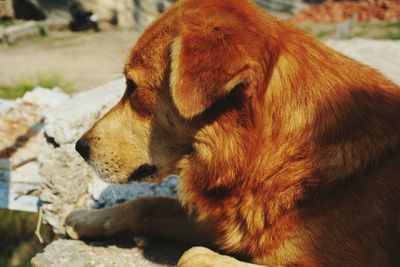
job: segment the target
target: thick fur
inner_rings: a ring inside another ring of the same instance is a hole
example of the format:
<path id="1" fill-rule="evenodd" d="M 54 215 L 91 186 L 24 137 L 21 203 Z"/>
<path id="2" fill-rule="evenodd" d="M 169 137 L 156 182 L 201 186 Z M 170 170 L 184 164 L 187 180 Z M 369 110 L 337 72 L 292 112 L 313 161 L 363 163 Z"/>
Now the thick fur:
<path id="1" fill-rule="evenodd" d="M 130 53 L 125 69 L 129 87 L 120 103 L 94 126 L 83 138 L 91 147 L 90 163 L 104 177 L 113 182 L 127 182 L 132 172 L 144 164 L 155 164 L 159 172 L 151 178 L 157 180 L 170 173 L 180 173 L 180 198 L 185 208 L 213 231 L 212 238 L 222 251 L 247 257 L 254 263 L 276 266 L 400 266 L 400 88 L 373 69 L 333 51 L 302 31 L 284 22 L 271 18 L 247 0 L 189 0 L 178 2 L 148 28 Z M 181 266 L 197 266 L 185 258 Z M 79 223 L 72 219 L 68 222 L 76 228 Z"/>

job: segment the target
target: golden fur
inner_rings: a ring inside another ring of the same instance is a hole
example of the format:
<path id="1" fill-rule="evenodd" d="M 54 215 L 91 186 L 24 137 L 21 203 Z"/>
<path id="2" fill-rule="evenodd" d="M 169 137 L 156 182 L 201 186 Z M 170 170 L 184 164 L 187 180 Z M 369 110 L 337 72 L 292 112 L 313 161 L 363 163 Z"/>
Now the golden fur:
<path id="1" fill-rule="evenodd" d="M 128 202 L 124 206 L 94 212 L 102 215 L 95 217 L 93 211 L 75 212 L 67 219 L 68 231 L 74 238 L 101 234 L 97 227 L 111 216 L 126 216 L 127 212 L 117 212 L 122 207 L 148 211 L 143 213 L 131 211 L 128 222 L 111 222 L 112 233 L 128 229 L 134 232 L 156 233 L 173 236 L 180 230 L 193 235 L 177 237 L 195 243 L 197 238 L 207 236 L 203 243 L 215 242 L 221 251 L 246 257 L 254 263 L 272 266 L 400 266 L 400 88 L 373 69 L 335 52 L 297 28 L 269 16 L 246 0 L 190 0 L 178 2 L 148 28 L 130 53 L 125 69 L 128 89 L 120 102 L 81 139 L 91 145 L 89 162 L 105 179 L 122 184 L 132 178 L 132 173 L 144 164 L 154 164 L 159 171 L 149 179 L 157 181 L 169 173 L 180 173 L 180 198 L 185 208 L 195 216 L 196 220 L 188 219 L 174 201 L 172 215 L 178 215 L 179 230 L 163 223 L 165 206 L 150 199 Z M 197 247 L 183 256 L 180 266 L 218 266 L 223 263 L 238 266 L 247 264 Z M 137 220 L 153 222 L 153 228 L 138 225 Z"/>

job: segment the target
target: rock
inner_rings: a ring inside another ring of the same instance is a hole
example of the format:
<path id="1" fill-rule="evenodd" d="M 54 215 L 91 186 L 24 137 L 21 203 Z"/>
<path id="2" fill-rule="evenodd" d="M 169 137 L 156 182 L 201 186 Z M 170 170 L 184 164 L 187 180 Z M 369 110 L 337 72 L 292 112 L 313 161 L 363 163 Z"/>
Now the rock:
<path id="1" fill-rule="evenodd" d="M 12 3 L 12 0 L 3 0 L 5 1 L 0 1 L 0 20 L 5 19 L 9 19 L 14 18 L 14 11 Z"/>
<path id="2" fill-rule="evenodd" d="M 66 29 L 68 25 L 68 20 L 61 18 L 56 18 L 38 22 L 34 21 L 28 21 L 12 26 L 7 27 L 4 29 L 0 29 L 0 40 L 7 45 L 15 42 L 21 39 L 26 39 L 31 37 L 40 36 L 47 33 L 51 30 L 59 30 Z"/>
<path id="3" fill-rule="evenodd" d="M 40 173 L 44 180 L 42 187 L 41 198 L 43 202 L 42 208 L 45 221 L 51 225 L 56 233 L 65 233 L 62 224 L 64 217 L 74 209 L 91 207 L 96 208 L 108 206 L 141 196 L 150 196 L 157 195 L 170 196 L 176 194 L 177 177 L 171 177 L 159 184 L 135 183 L 124 185 L 111 185 L 103 182 L 75 150 L 75 142 L 102 116 L 121 98 L 125 87 L 125 81 L 121 79 L 88 91 L 77 94 L 57 107 L 46 115 L 44 129 L 47 143 L 43 145 L 39 159 L 41 165 Z"/>
<path id="4" fill-rule="evenodd" d="M 124 79 L 119 79 L 91 90 L 79 93 L 73 96 L 62 104 L 48 112 L 45 118 L 45 131 L 48 136 L 54 138 L 55 142 L 61 146 L 62 145 L 74 144 L 79 137 L 98 119 L 106 113 L 112 106 L 116 104 L 123 94 L 125 87 L 125 83 Z"/>
<path id="5" fill-rule="evenodd" d="M 50 90 L 42 88 L 37 88 L 30 92 L 26 93 L 24 97 L 20 98 L 15 101 L 0 101 L 0 207 L 4 208 L 36 212 L 38 209 L 39 200 L 38 193 L 42 179 L 39 173 L 39 166 L 37 160 L 37 155 L 43 140 L 43 125 L 42 118 L 49 108 L 53 107 L 65 100 L 69 96 L 55 90 Z"/>
<path id="6" fill-rule="evenodd" d="M 2 100 L 0 107 L 0 149 L 5 153 L 4 149 L 15 144 L 17 138 L 27 133 L 31 127 L 40 122 L 40 121 L 48 109 L 56 105 L 67 98 L 66 94 L 38 87 L 31 92 L 27 92 L 23 97 L 18 99 L 15 101 L 10 101 Z"/>
<path id="7" fill-rule="evenodd" d="M 135 24 L 134 15 L 135 9 L 134 0 L 120 0 L 116 1 L 112 0 L 94 0 L 90 1 L 84 0 L 78 1 L 83 5 L 85 9 L 90 11 L 94 13 L 99 18 L 100 22 L 104 22 L 111 23 L 118 26 L 122 28 L 132 28 Z"/>
<path id="8" fill-rule="evenodd" d="M 133 244 L 122 244 L 106 242 L 92 242 L 86 243 L 82 241 L 72 240 L 57 240 L 46 247 L 44 253 L 39 254 L 34 257 L 31 262 L 33 267 L 68 267 L 72 266 L 77 267 L 96 266 L 100 267 L 119 266 L 145 267 L 168 266 L 175 266 L 179 257 L 185 249 L 184 247 L 174 244 L 172 246 L 164 244 L 153 246 L 152 248 L 143 250 L 133 246 Z"/>
<path id="9" fill-rule="evenodd" d="M 32 21 L 28 21 L 23 23 L 19 25 L 13 26 L 8 27 L 1 32 L 0 35 L 0 39 L 6 44 L 10 44 L 15 42 L 20 39 L 25 38 L 36 36 L 38 36 L 39 30 L 38 24 L 36 22 Z"/>

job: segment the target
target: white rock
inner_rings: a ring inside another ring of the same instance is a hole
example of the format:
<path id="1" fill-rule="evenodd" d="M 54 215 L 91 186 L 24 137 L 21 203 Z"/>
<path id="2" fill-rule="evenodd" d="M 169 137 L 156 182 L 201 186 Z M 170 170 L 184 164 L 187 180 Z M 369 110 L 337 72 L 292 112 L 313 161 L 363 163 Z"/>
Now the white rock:
<path id="1" fill-rule="evenodd" d="M 47 135 L 53 137 L 57 143 L 61 145 L 74 143 L 91 127 L 93 123 L 108 111 L 121 97 L 125 87 L 125 83 L 123 79 L 119 79 L 98 87 L 89 91 L 82 92 L 75 95 L 68 101 L 63 102 L 63 104 L 53 109 L 46 115 L 45 122 L 45 131 Z"/>
<path id="2" fill-rule="evenodd" d="M 75 240 L 63 240 L 62 239 L 53 242 L 45 248 L 44 253 L 37 254 L 31 261 L 33 267 L 68 267 L 72 266 L 77 267 L 95 266 L 114 267 L 122 266 L 141 267 L 175 266 L 177 261 L 184 249 L 175 245 L 167 247 L 153 247 L 149 249 L 144 254 L 141 249 L 135 248 L 128 248 L 126 246 L 116 246 L 109 243 L 101 242 L 93 243 L 87 243 Z"/>
<path id="3" fill-rule="evenodd" d="M 49 108 L 55 108 L 61 103 L 65 101 L 71 97 L 64 93 L 60 90 L 60 89 L 56 87 L 51 90 L 38 86 L 33 91 L 29 91 L 25 93 L 21 100 L 26 103 L 31 103 L 41 107 L 42 111 L 43 109 L 43 114 L 47 113 Z"/>
<path id="4" fill-rule="evenodd" d="M 43 141 L 43 129 L 42 119 L 47 110 L 56 106 L 69 97 L 66 94 L 42 88 L 36 88 L 32 91 L 27 93 L 22 97 L 14 101 L 0 101 L 0 182 L 0 207 L 19 210 L 35 212 L 38 210 L 39 200 L 37 192 L 39 191 L 42 178 L 39 174 L 39 165 L 37 161 L 37 157 Z"/>
<path id="5" fill-rule="evenodd" d="M 7 110 L 13 105 L 14 101 L 7 100 L 3 99 L 0 99 L 0 117 L 1 115 L 1 114 Z"/>

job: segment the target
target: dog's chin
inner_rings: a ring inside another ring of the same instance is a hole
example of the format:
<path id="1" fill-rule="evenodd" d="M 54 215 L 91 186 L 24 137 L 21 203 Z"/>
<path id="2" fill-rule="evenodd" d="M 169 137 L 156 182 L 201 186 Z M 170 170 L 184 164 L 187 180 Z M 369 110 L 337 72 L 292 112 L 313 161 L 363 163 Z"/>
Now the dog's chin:
<path id="1" fill-rule="evenodd" d="M 107 183 L 112 184 L 125 184 L 129 183 L 129 180 L 125 177 L 120 177 L 113 175 L 111 176 L 97 172 L 98 175 L 100 179 Z"/>

